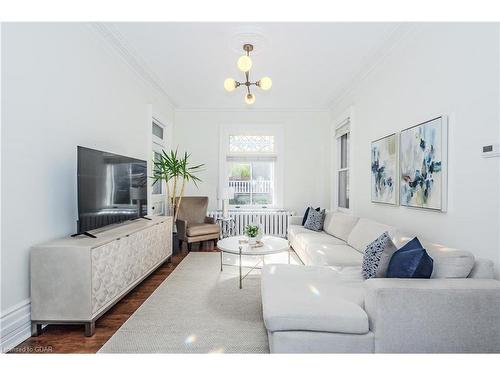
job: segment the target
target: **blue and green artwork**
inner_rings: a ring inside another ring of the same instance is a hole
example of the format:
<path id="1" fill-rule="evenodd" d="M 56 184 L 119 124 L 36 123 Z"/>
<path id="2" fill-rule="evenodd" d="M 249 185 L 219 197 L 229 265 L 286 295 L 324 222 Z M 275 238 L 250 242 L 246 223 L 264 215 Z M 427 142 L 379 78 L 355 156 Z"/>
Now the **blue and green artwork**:
<path id="1" fill-rule="evenodd" d="M 372 142 L 371 147 L 371 198 L 373 202 L 392 204 L 397 204 L 397 163 L 396 140 L 396 135 L 394 134 Z"/>
<path id="2" fill-rule="evenodd" d="M 443 208 L 443 170 L 442 118 L 438 118 L 408 129 L 401 132 L 400 141 L 400 205 L 440 210 Z"/>

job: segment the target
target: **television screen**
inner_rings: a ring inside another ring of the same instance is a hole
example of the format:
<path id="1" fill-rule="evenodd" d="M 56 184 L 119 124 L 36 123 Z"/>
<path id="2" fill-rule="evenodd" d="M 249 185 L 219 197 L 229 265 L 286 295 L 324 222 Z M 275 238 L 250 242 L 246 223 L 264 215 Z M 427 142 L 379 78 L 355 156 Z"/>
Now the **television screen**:
<path id="1" fill-rule="evenodd" d="M 111 224 L 125 221 L 147 215 L 147 165 L 146 161 L 78 146 L 78 233 L 84 232 Z"/>

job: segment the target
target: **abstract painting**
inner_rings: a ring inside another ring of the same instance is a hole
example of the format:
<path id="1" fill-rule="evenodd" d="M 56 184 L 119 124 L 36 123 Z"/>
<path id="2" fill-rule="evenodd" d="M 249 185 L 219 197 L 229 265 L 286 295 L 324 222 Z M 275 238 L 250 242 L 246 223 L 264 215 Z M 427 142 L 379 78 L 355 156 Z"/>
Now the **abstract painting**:
<path id="1" fill-rule="evenodd" d="M 397 166 L 396 133 L 374 141 L 371 145 L 371 196 L 372 202 L 392 204 L 397 205 Z"/>
<path id="2" fill-rule="evenodd" d="M 446 153 L 446 131 L 443 117 L 439 117 L 402 131 L 400 137 L 400 205 L 438 210 L 445 210 L 446 179 L 444 172 Z"/>

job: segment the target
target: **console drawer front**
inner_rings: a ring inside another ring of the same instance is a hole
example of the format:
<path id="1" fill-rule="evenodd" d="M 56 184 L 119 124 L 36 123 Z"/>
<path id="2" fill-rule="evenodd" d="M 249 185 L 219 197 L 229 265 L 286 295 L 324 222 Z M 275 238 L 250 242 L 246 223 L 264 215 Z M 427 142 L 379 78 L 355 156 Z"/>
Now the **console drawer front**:
<path id="1" fill-rule="evenodd" d="M 129 243 L 129 237 L 124 237 L 117 240 L 113 241 L 105 245 L 92 249 L 91 255 L 92 283 L 92 312 L 93 314 L 120 294 L 130 283 L 134 276 L 133 264 L 130 259 L 131 253 Z"/>
<path id="2" fill-rule="evenodd" d="M 114 299 L 120 295 L 148 272 L 156 265 L 167 258 L 170 254 L 172 237 L 170 222 L 162 222 L 99 247 L 92 249 L 91 259 L 92 265 L 92 314 L 96 313 Z"/>

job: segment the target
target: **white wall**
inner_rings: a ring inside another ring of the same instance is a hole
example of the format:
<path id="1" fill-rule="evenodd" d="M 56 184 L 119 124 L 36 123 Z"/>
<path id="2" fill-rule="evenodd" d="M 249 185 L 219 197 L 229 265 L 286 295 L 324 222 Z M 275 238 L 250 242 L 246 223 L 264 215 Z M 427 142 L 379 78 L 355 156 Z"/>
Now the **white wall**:
<path id="1" fill-rule="evenodd" d="M 179 145 L 179 150 L 190 152 L 194 163 L 206 163 L 205 171 L 201 176 L 203 181 L 197 190 L 192 184 L 186 190 L 186 195 L 209 195 L 209 209 L 214 209 L 218 206 L 217 193 L 219 170 L 219 131 L 220 125 L 236 125 L 240 124 L 261 125 L 273 124 L 282 125 L 284 129 L 285 160 L 283 164 L 284 176 L 283 207 L 301 214 L 308 205 L 327 206 L 329 201 L 328 146 L 327 139 L 329 123 L 329 115 L 328 111 L 318 112 L 277 112 L 246 110 L 242 111 L 176 111 L 174 134 L 175 144 Z"/>
<path id="2" fill-rule="evenodd" d="M 351 200 L 354 214 L 372 218 L 390 224 L 399 226 L 422 237 L 451 246 L 469 250 L 478 256 L 489 258 L 496 262 L 497 271 L 500 262 L 499 239 L 499 184 L 500 158 L 483 159 L 480 154 L 483 145 L 499 142 L 499 29 L 497 24 L 427 24 L 418 26 L 372 69 L 364 79 L 358 81 L 343 98 L 334 104 L 332 119 L 351 106 L 353 110 L 352 139 Z M 448 212 L 442 213 L 376 204 L 370 202 L 370 145 L 371 141 L 442 114 L 449 116 Z"/>
<path id="3" fill-rule="evenodd" d="M 150 129 L 151 103 L 153 114 L 169 125 L 173 123 L 173 109 L 166 98 L 143 81 L 97 31 L 87 24 L 3 24 L 2 36 L 2 205 L 1 302 L 2 320 L 27 304 L 29 296 L 29 248 L 34 244 L 75 232 L 77 215 L 76 176 L 76 146 L 81 145 L 143 159 L 150 159 Z"/>

